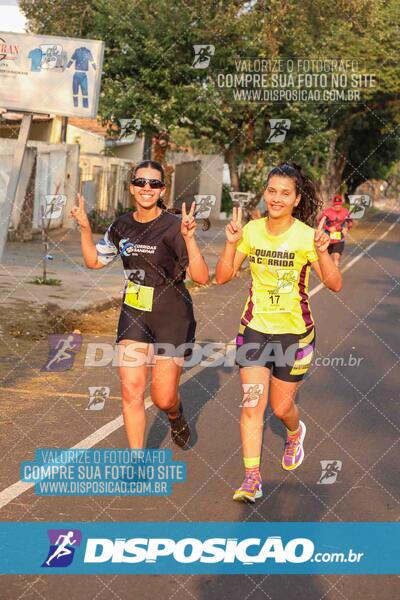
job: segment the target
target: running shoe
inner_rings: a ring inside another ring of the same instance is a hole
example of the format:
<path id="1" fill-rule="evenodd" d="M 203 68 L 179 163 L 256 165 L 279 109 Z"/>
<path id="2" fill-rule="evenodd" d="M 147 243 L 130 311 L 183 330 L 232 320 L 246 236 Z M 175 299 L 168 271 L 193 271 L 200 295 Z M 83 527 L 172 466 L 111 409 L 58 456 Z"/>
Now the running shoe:
<path id="1" fill-rule="evenodd" d="M 169 419 L 170 424 L 171 428 L 171 437 L 173 442 L 178 446 L 182 448 L 186 448 L 190 440 L 191 434 L 189 426 L 183 414 L 182 404 L 180 404 L 179 415 L 176 419 Z"/>
<path id="2" fill-rule="evenodd" d="M 301 420 L 299 423 L 300 429 L 297 435 L 291 436 L 288 435 L 286 443 L 282 460 L 282 465 L 283 469 L 288 470 L 293 470 L 300 466 L 303 461 L 304 457 L 304 452 L 303 443 L 306 432 L 306 426 Z"/>
<path id="3" fill-rule="evenodd" d="M 261 479 L 255 478 L 251 474 L 246 476 L 241 486 L 235 492 L 233 496 L 233 500 L 238 501 L 254 503 L 256 499 L 262 497 L 262 484 Z"/>

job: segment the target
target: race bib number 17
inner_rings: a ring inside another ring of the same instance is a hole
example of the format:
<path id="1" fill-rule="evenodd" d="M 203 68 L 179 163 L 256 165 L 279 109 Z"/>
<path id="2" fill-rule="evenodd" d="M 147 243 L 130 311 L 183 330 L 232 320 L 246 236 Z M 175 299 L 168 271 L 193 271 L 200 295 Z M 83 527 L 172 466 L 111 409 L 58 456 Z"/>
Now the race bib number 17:
<path id="1" fill-rule="evenodd" d="M 277 280 L 274 288 L 272 287 L 255 289 L 254 294 L 254 310 L 256 314 L 287 312 L 291 312 L 293 304 L 293 295 L 294 287 L 297 282 L 298 274 L 296 270 L 281 269 L 277 271 Z"/>

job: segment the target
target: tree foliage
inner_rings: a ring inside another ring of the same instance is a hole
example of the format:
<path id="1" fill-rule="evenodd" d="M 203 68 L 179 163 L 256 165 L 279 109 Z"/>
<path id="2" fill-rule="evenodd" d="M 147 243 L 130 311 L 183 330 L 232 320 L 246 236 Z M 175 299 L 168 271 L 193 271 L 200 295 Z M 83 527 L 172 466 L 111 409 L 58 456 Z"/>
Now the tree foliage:
<path id="1" fill-rule="evenodd" d="M 202 151 L 223 153 L 229 165 L 233 188 L 259 191 L 269 167 L 282 160 L 292 159 L 303 164 L 319 183 L 321 191 L 327 196 L 346 186 L 351 192 L 364 179 L 383 177 L 400 157 L 398 138 L 399 116 L 399 37 L 395 28 L 400 18 L 400 7 L 397 0 L 302 0 L 294 0 L 203 0 L 195 5 L 184 0 L 159 0 L 153 4 L 128 0 L 90 0 L 83 5 L 79 0 L 21 0 L 20 5 L 28 18 L 32 30 L 41 33 L 103 39 L 106 45 L 100 112 L 105 120 L 116 121 L 120 118 L 139 118 L 145 133 L 153 137 L 155 154 L 163 160 L 168 143 L 172 140 Z M 279 104 L 235 100 L 231 91 L 216 86 L 218 74 L 234 69 L 236 57 L 340 58 L 361 61 L 363 72 L 377 75 L 378 86 L 364 91 L 361 102 L 325 103 L 310 102 Z M 267 144 L 270 118 L 290 118 L 291 128 L 283 144 Z M 192 67 L 195 44 L 212 44 L 216 48 L 208 69 L 196 69 Z"/>

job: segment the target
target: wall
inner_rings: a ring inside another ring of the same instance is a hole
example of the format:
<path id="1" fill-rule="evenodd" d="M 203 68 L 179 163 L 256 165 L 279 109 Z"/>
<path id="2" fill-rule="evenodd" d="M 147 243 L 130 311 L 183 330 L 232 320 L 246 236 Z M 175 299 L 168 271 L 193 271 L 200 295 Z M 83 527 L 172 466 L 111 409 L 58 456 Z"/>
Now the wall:
<path id="1" fill-rule="evenodd" d="M 67 216 L 76 200 L 76 195 L 79 190 L 79 147 L 74 145 L 49 144 L 40 142 L 29 141 L 18 188 L 11 219 L 11 226 L 15 229 L 18 225 L 20 217 L 20 211 L 24 201 L 26 188 L 30 176 L 34 153 L 37 152 L 35 191 L 33 214 L 33 229 L 38 229 L 40 225 L 40 207 L 45 195 L 58 193 L 66 196 L 66 205 L 60 218 L 50 222 L 51 229 L 66 225 L 69 220 Z M 0 203 L 4 202 L 16 140 L 0 139 Z"/>
<path id="2" fill-rule="evenodd" d="M 119 158 L 128 159 L 135 163 L 140 162 L 143 156 L 144 142 L 144 136 L 136 138 L 135 142 L 128 144 L 107 145 L 110 152 L 114 156 Z"/>
<path id="3" fill-rule="evenodd" d="M 125 207 L 131 206 L 131 201 L 128 186 L 128 174 L 132 166 L 132 161 L 119 158 L 88 153 L 81 153 L 80 158 L 80 175 L 81 187 L 84 182 L 92 182 L 95 187 L 95 206 L 103 215 L 112 217 L 120 202 Z"/>
<path id="4" fill-rule="evenodd" d="M 223 178 L 224 166 L 224 159 L 222 155 L 207 155 L 201 154 L 197 155 L 190 153 L 167 153 L 167 162 L 172 165 L 199 160 L 201 161 L 201 168 L 199 190 L 199 194 L 210 194 L 216 196 L 216 203 L 211 212 L 210 218 L 215 219 L 219 219 L 219 215 L 221 208 L 221 199 Z M 172 190 L 174 190 L 174 174 L 172 177 Z"/>
<path id="5" fill-rule="evenodd" d="M 66 139 L 66 143 L 71 144 L 80 144 L 81 152 L 90 153 L 97 153 L 99 154 L 104 153 L 105 145 L 105 141 L 103 136 L 79 128 L 68 124 L 67 129 Z"/>
<path id="6" fill-rule="evenodd" d="M 28 140 L 47 142 L 52 141 L 54 124 L 55 120 L 50 119 L 48 120 L 33 121 L 30 128 Z M 17 139 L 20 127 L 20 121 L 15 122 L 7 121 L 0 121 L 0 139 Z M 54 141 L 59 141 L 58 139 Z"/>

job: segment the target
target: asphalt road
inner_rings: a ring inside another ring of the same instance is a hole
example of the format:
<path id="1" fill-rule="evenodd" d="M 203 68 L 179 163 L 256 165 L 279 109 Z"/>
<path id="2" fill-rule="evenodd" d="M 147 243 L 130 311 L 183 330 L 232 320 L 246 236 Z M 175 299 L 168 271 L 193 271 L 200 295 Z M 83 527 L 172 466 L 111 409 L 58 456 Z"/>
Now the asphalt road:
<path id="1" fill-rule="evenodd" d="M 171 497 L 36 497 L 32 489 L 21 493 L 10 487 L 19 480 L 19 462 L 32 459 L 35 448 L 74 446 L 120 415 L 118 371 L 115 367 L 84 367 L 88 343 L 113 343 L 113 336 L 86 335 L 72 369 L 63 373 L 45 373 L 40 371 L 47 358 L 47 345 L 41 340 L 24 349 L 23 356 L 3 359 L 2 423 L 0 485 L 0 521 L 397 521 L 399 514 L 398 444 L 399 440 L 399 306 L 400 223 L 396 223 L 386 236 L 378 239 L 396 219 L 388 214 L 374 233 L 374 222 L 364 242 L 347 246 L 344 262 L 344 286 L 339 295 L 317 288 L 311 300 L 317 331 L 317 348 L 314 363 L 298 394 L 298 403 L 308 431 L 305 443 L 306 458 L 300 469 L 288 474 L 279 467 L 285 435 L 281 423 L 267 411 L 262 462 L 264 497 L 253 506 L 232 502 L 232 492 L 243 480 L 239 430 L 241 391 L 237 367 L 210 367 L 186 369 L 181 390 L 186 413 L 192 427 L 193 441 L 191 449 L 183 452 L 171 444 L 166 418 L 152 407 L 148 409 L 147 447 L 173 447 L 174 458 L 187 462 L 187 482 L 175 486 Z M 81 600 L 140 599 L 274 600 L 393 599 L 398 596 L 398 579 L 394 576 L 244 576 L 139 575 L 129 576 L 1 576 L 1 600 L 42 600 L 75 598 Z M 220 287 L 213 285 L 194 293 L 198 341 L 228 342 L 234 338 L 247 292 L 248 274 L 244 271 L 235 281 Z M 87 411 L 88 386 L 110 386 L 110 397 L 102 411 Z M 342 465 L 335 484 L 320 485 L 321 460 L 341 461 Z M 101 447 L 126 447 L 124 428 L 119 428 L 97 443 Z M 375 240 L 375 244 L 358 261 L 350 262 Z M 326 357 L 344 360 L 346 366 L 330 361 Z M 316 288 L 319 282 L 313 278 L 309 288 Z"/>

